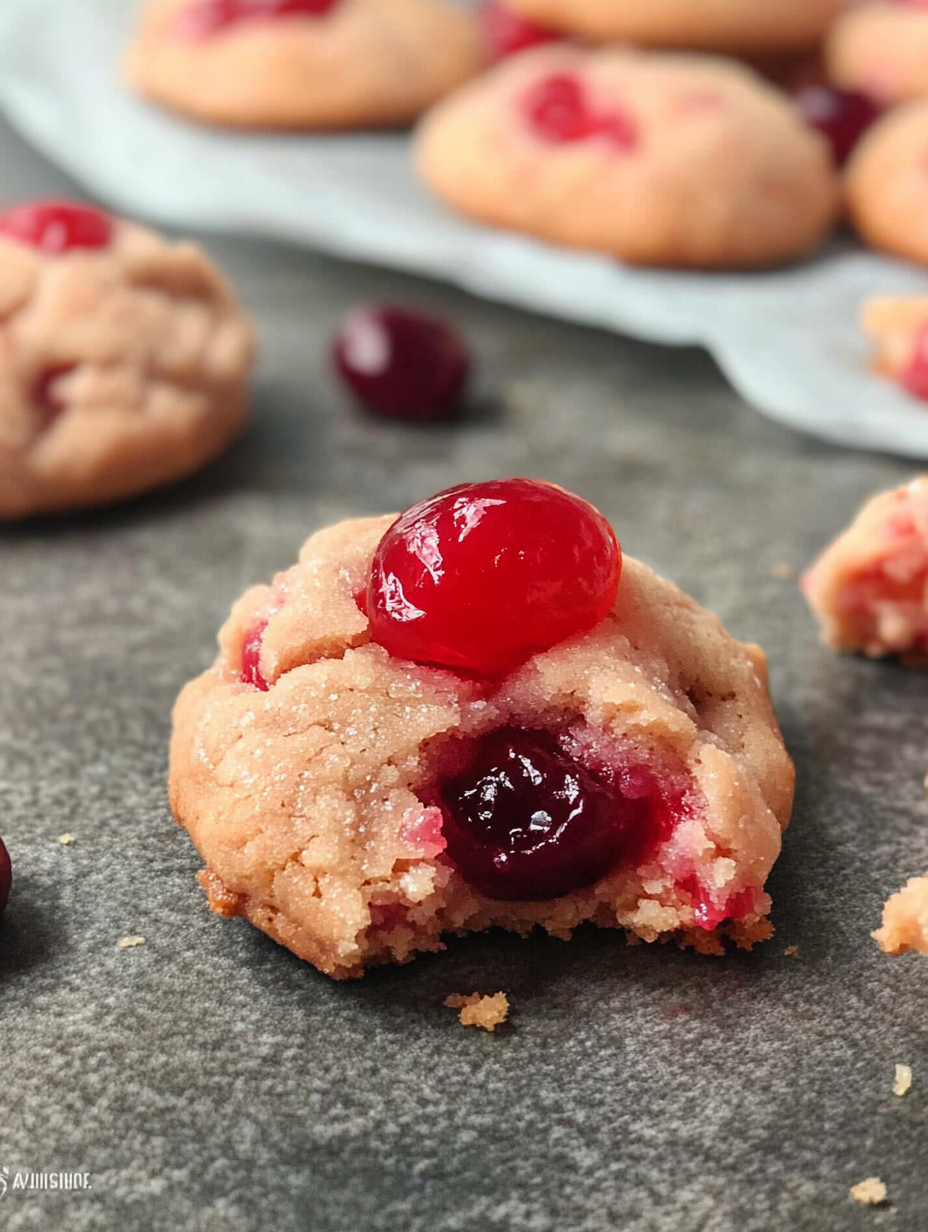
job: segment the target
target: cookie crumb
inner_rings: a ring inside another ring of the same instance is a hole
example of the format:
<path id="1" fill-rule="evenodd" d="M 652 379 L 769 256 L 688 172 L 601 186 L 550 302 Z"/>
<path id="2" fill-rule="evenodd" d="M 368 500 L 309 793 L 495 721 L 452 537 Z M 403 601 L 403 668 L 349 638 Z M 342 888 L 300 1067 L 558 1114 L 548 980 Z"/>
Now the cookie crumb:
<path id="1" fill-rule="evenodd" d="M 117 943 L 117 948 L 122 949 L 133 948 L 145 944 L 146 939 L 141 936 L 127 936 L 120 939 Z"/>
<path id="2" fill-rule="evenodd" d="M 893 1091 L 896 1096 L 903 1097 L 910 1090 L 912 1083 L 912 1070 L 910 1066 L 902 1064 L 896 1064 Z"/>
<path id="3" fill-rule="evenodd" d="M 771 566 L 770 573 L 772 577 L 781 580 L 793 580 L 797 575 L 797 567 L 790 563 L 785 561 L 776 562 Z"/>
<path id="4" fill-rule="evenodd" d="M 72 844 L 74 840 L 73 835 L 69 831 L 58 836 L 57 841 L 60 845 L 66 846 Z"/>
<path id="5" fill-rule="evenodd" d="M 855 1201 L 863 1205 L 877 1206 L 883 1204 L 887 1197 L 887 1186 L 878 1178 L 868 1178 L 850 1188 L 850 1197 Z"/>
<path id="6" fill-rule="evenodd" d="M 792 957 L 799 953 L 799 945 L 792 945 L 787 947 L 784 951 L 784 956 L 788 957 Z"/>
<path id="7" fill-rule="evenodd" d="M 456 994 L 449 995 L 444 1003 L 448 1008 L 460 1008 L 459 1020 L 463 1026 L 475 1026 L 491 1032 L 508 1019 L 509 1003 L 505 993 L 499 992 L 494 995 L 482 995 L 476 992 L 470 995 Z"/>

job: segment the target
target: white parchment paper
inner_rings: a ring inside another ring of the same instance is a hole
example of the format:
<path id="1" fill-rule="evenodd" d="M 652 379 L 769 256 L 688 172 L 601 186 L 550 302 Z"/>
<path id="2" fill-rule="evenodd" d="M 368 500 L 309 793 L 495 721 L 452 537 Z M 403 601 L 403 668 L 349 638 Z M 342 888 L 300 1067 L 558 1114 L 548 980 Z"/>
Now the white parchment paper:
<path id="1" fill-rule="evenodd" d="M 860 303 L 867 294 L 918 290 L 928 294 L 928 272 L 869 253 L 846 239 L 804 266 L 757 274 L 697 274 L 632 269 L 593 255 L 578 254 L 468 223 L 450 214 L 416 183 L 405 135 L 292 136 L 222 133 L 175 120 L 125 93 L 118 81 L 115 65 L 134 25 L 139 0 L 1 0 L 0 5 L 0 109 L 25 136 L 91 192 L 121 211 L 169 224 L 285 238 L 342 256 L 398 267 L 449 281 L 490 298 L 667 344 L 702 344 L 710 350 L 737 390 L 759 410 L 786 425 L 842 445 L 928 458 L 928 407 L 867 372 L 867 344 L 856 326 Z"/>

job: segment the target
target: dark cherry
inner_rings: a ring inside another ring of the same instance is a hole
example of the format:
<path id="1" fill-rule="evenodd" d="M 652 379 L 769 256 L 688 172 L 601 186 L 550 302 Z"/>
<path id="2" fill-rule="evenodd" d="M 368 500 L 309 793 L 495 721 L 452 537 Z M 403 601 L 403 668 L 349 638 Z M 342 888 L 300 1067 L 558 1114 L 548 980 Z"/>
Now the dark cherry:
<path id="1" fill-rule="evenodd" d="M 12 881 L 12 866 L 8 851 L 2 840 L 0 840 L 0 915 L 2 915 L 8 902 Z"/>
<path id="2" fill-rule="evenodd" d="M 171 30 L 174 37 L 191 41 L 205 40 L 236 24 L 248 21 L 266 21 L 289 17 L 320 17 L 329 12 L 339 0 L 195 0 L 175 16 Z"/>
<path id="3" fill-rule="evenodd" d="M 499 677 L 513 670 L 530 657 L 598 624 L 613 607 L 621 571 L 621 551 L 609 523 L 591 504 L 564 490 L 538 480 L 516 478 L 461 485 L 412 506 L 387 530 L 374 556 L 365 603 L 373 640 L 397 657 L 477 676 Z"/>
<path id="4" fill-rule="evenodd" d="M 476 11 L 485 43 L 492 59 L 496 61 L 536 46 L 563 40 L 563 34 L 527 19 L 498 0 L 483 0 Z"/>
<path id="5" fill-rule="evenodd" d="M 385 305 L 372 305 L 356 310 L 344 320 L 333 343 L 333 359 L 338 373 L 367 409 L 384 417 L 421 421 L 445 418 L 454 412 L 462 395 L 470 367 L 468 352 L 459 334 L 450 324 L 404 307 Z"/>
<path id="6" fill-rule="evenodd" d="M 265 619 L 258 622 L 246 635 L 242 645 L 241 676 L 242 681 L 262 691 L 269 691 L 270 685 L 260 670 L 260 658 L 265 630 L 269 621 Z"/>
<path id="7" fill-rule="evenodd" d="M 917 334 L 910 359 L 905 367 L 899 375 L 899 384 L 908 392 L 917 398 L 928 401 L 928 324 L 921 327 Z"/>
<path id="8" fill-rule="evenodd" d="M 634 119 L 629 115 L 615 108 L 608 113 L 598 113 L 590 105 L 581 81 L 570 74 L 555 74 L 542 79 L 533 86 L 524 100 L 525 115 L 532 128 L 543 139 L 552 143 L 564 144 L 597 138 L 607 139 L 616 149 L 633 150 L 638 145 L 638 131 Z"/>
<path id="9" fill-rule="evenodd" d="M 35 382 L 33 389 L 33 400 L 40 412 L 43 427 L 48 427 L 61 415 L 66 408 L 67 403 L 56 388 L 57 381 L 74 370 L 75 364 L 59 364 L 44 370 Z"/>
<path id="10" fill-rule="evenodd" d="M 440 789 L 447 853 L 466 881 L 490 898 L 512 901 L 544 900 L 559 897 L 594 883 L 625 861 L 634 862 L 656 836 L 654 817 L 661 811 L 659 793 L 653 779 L 634 796 L 625 796 L 617 785 L 583 767 L 563 751 L 553 733 L 504 727 L 478 740 L 468 771 L 444 783 Z"/>
<path id="11" fill-rule="evenodd" d="M 39 201 L 14 207 L 0 214 L 0 235 L 52 255 L 58 255 L 73 249 L 101 249 L 107 247 L 112 239 L 113 223 L 110 215 L 93 207 L 69 202 Z"/>
<path id="12" fill-rule="evenodd" d="M 796 102 L 806 122 L 821 133 L 829 141 L 837 166 L 843 166 L 863 134 L 880 116 L 882 110 L 873 99 L 860 91 L 839 89 L 823 85 L 813 85 L 799 90 L 795 96 Z"/>

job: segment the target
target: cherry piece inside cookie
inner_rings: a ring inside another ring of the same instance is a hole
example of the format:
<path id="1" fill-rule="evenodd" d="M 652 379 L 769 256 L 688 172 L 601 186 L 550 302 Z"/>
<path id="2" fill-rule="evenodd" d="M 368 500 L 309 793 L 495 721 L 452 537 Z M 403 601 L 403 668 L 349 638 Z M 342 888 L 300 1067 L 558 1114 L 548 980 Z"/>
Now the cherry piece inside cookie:
<path id="1" fill-rule="evenodd" d="M 112 239 L 113 223 L 109 215 L 94 207 L 69 202 L 45 201 L 16 206 L 0 214 L 0 236 L 40 250 L 50 255 L 59 255 L 75 249 L 99 250 L 108 247 Z"/>
<path id="2" fill-rule="evenodd" d="M 205 40 L 243 22 L 268 21 L 292 17 L 315 18 L 325 16 L 339 0 L 195 0 L 176 16 L 170 31 L 174 37 L 191 41 Z"/>
<path id="3" fill-rule="evenodd" d="M 468 882 L 492 899 L 534 901 L 560 897 L 595 883 L 622 862 L 635 863 L 649 847 L 667 838 L 673 823 L 655 778 L 644 768 L 620 777 L 595 774 L 569 755 L 551 732 L 507 728 L 490 733 L 478 742 L 467 770 L 439 786 L 448 855 Z"/>
<path id="4" fill-rule="evenodd" d="M 372 638 L 395 656 L 478 676 L 496 677 L 512 671 L 532 656 L 600 623 L 615 602 L 621 569 L 621 550 L 608 522 L 586 501 L 553 485 L 529 479 L 509 479 L 455 487 L 408 509 L 383 536 L 373 561 L 366 600 Z"/>
<path id="5" fill-rule="evenodd" d="M 390 305 L 371 305 L 350 314 L 341 325 L 333 344 L 333 361 L 340 376 L 367 409 L 386 418 L 426 421 L 447 418 L 457 409 L 467 381 L 470 365 L 467 349 L 458 332 L 447 322 L 408 308 Z"/>
<path id="6" fill-rule="evenodd" d="M 880 116 L 882 109 L 871 97 L 861 91 L 838 89 L 823 85 L 813 85 L 800 90 L 796 95 L 796 102 L 806 122 L 821 133 L 829 141 L 837 166 L 843 166 L 864 133 Z"/>
<path id="7" fill-rule="evenodd" d="M 2 840 L 0 840 L 0 916 L 4 911 L 8 902 L 12 881 L 12 866 L 8 851 Z"/>
<path id="8" fill-rule="evenodd" d="M 268 622 L 266 618 L 259 621 L 245 636 L 242 646 L 241 678 L 243 682 L 265 692 L 271 687 L 260 669 L 260 659 L 264 636 Z"/>
<path id="9" fill-rule="evenodd" d="M 510 8 L 499 0 L 486 0 L 478 6 L 477 15 L 489 53 L 494 62 L 534 47 L 561 40 L 564 36 L 559 32 L 535 22 Z"/>
<path id="10" fill-rule="evenodd" d="M 524 100 L 524 113 L 533 131 L 546 141 L 557 144 L 566 144 L 598 138 L 606 140 L 615 148 L 630 151 L 638 145 L 638 129 L 633 117 L 613 105 L 608 112 L 595 109 L 590 103 L 583 84 L 578 77 L 563 73 L 549 76 L 536 83 Z"/>
<path id="11" fill-rule="evenodd" d="M 33 400 L 39 411 L 43 428 L 49 427 L 65 410 L 67 403 L 60 390 L 59 381 L 73 372 L 76 365 L 70 364 L 59 364 L 44 370 L 35 382 L 33 389 Z"/>

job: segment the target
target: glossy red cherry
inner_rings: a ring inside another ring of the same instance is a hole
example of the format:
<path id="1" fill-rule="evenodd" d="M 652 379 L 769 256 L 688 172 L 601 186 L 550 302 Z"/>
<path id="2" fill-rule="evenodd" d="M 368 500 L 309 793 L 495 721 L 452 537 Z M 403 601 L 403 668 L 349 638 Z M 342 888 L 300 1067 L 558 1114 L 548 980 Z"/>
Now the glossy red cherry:
<path id="1" fill-rule="evenodd" d="M 12 866 L 8 851 L 2 840 L 0 840 L 0 915 L 2 915 L 8 902 L 12 881 Z"/>
<path id="2" fill-rule="evenodd" d="M 908 392 L 917 398 L 928 401 L 928 323 L 920 328 L 916 336 L 910 359 L 898 378 L 900 385 Z"/>
<path id="3" fill-rule="evenodd" d="M 794 96 L 805 121 L 829 140 L 837 166 L 843 166 L 862 135 L 880 117 L 881 109 L 867 94 L 854 90 L 844 90 L 822 85 L 814 85 L 802 89 Z"/>
<path id="4" fill-rule="evenodd" d="M 341 377 L 367 409 L 384 417 L 420 421 L 440 419 L 451 415 L 459 404 L 469 373 L 469 356 L 460 335 L 446 322 L 403 307 L 384 305 L 372 305 L 356 310 L 344 320 L 333 343 L 333 361 Z"/>
<path id="5" fill-rule="evenodd" d="M 246 635 L 242 644 L 241 677 L 242 681 L 262 691 L 268 691 L 270 687 L 260 668 L 260 659 L 264 635 L 269 620 L 265 619 L 258 622 Z"/>
<path id="6" fill-rule="evenodd" d="M 545 140 L 553 143 L 564 144 L 604 137 L 613 147 L 627 151 L 635 148 L 638 142 L 638 130 L 633 117 L 614 107 L 607 113 L 593 111 L 580 79 L 568 74 L 556 74 L 543 79 L 535 84 L 526 97 L 524 103 L 525 114 L 534 131 Z"/>
<path id="7" fill-rule="evenodd" d="M 536 46 L 562 40 L 564 36 L 559 32 L 529 20 L 497 0 L 484 0 L 477 8 L 477 15 L 486 45 L 493 60 L 499 60 Z"/>
<path id="8" fill-rule="evenodd" d="M 236 24 L 247 21 L 266 21 L 289 17 L 323 17 L 339 0 L 194 0 L 177 14 L 171 26 L 171 32 L 175 37 L 192 41 L 205 40 Z"/>
<path id="9" fill-rule="evenodd" d="M 386 531 L 373 560 L 366 600 L 372 638 L 394 656 L 477 676 L 497 677 L 513 670 L 532 656 L 598 624 L 613 606 L 621 573 L 621 551 L 610 525 L 592 505 L 572 494 L 542 481 L 517 478 L 458 486 L 412 506 Z"/>
<path id="10" fill-rule="evenodd" d="M 74 249 L 103 249 L 111 243 L 114 222 L 108 214 L 91 206 L 68 202 L 41 201 L 16 206 L 0 214 L 0 235 L 52 255 L 58 255 Z"/>
<path id="11" fill-rule="evenodd" d="M 636 860 L 654 837 L 654 809 L 661 811 L 659 793 L 653 781 L 631 798 L 565 754 L 552 733 L 505 728 L 486 735 L 477 744 L 468 771 L 440 786 L 447 854 L 467 882 L 491 898 L 512 901 L 544 900 L 559 897 L 594 883 L 622 863 Z"/>

